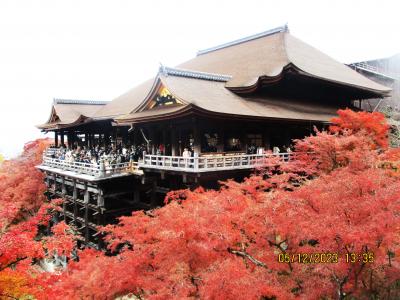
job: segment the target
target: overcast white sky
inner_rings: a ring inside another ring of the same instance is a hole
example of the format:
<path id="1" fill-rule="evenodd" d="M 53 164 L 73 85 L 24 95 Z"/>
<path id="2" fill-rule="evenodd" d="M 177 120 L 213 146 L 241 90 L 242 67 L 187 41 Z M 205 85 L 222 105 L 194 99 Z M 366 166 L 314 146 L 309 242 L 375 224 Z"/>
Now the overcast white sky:
<path id="1" fill-rule="evenodd" d="M 0 0 L 0 153 L 12 156 L 20 151 L 24 143 L 41 135 L 34 125 L 43 123 L 48 119 L 52 98 L 111 100 L 156 73 L 160 62 L 167 66 L 173 66 L 194 56 L 196 51 L 279 26 L 287 22 L 292 34 L 342 62 L 348 62 L 388 56 L 400 52 L 400 2 L 395 0 L 365 1 L 302 1 L 266 0 L 220 1 L 214 0 L 186 1 L 80 0 Z"/>

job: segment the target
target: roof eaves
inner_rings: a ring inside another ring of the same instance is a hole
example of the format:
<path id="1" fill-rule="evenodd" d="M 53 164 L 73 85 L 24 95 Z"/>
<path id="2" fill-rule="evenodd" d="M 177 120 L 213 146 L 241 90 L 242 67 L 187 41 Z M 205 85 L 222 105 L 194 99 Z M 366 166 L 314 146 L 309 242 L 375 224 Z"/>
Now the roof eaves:
<path id="1" fill-rule="evenodd" d="M 242 38 L 226 43 L 213 47 L 207 49 L 201 50 L 197 52 L 197 56 L 199 56 L 207 53 L 225 48 L 239 44 L 243 43 L 260 38 L 274 34 L 282 32 L 288 32 L 288 27 L 286 23 L 284 26 L 282 26 L 275 28 L 256 34 Z"/>

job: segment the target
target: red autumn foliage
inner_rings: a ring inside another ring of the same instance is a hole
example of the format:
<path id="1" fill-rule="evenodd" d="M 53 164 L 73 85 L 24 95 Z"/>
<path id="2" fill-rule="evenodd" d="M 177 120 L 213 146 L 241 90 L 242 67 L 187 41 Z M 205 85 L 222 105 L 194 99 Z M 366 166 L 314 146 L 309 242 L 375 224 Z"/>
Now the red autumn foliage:
<path id="1" fill-rule="evenodd" d="M 400 278 L 399 261 L 400 185 L 395 164 L 399 157 L 399 151 L 385 149 L 387 125 L 382 122 L 371 125 L 365 120 L 380 120 L 380 116 L 341 111 L 336 127 L 296 142 L 297 153 L 294 160 L 288 164 L 273 162 L 267 170 L 249 178 L 243 183 L 228 181 L 220 191 L 189 190 L 172 192 L 167 197 L 165 207 L 148 212 L 136 212 L 130 217 L 122 217 L 119 224 L 105 227 L 110 250 L 116 250 L 125 245 L 116 256 L 105 256 L 99 251 L 87 250 L 80 253 L 81 261 L 70 263 L 66 272 L 45 290 L 55 299 L 108 299 L 132 293 L 145 299 L 184 299 L 188 298 L 213 299 L 267 299 L 275 297 L 279 299 L 344 299 L 348 297 L 389 299 L 398 298 L 400 293 L 397 283 Z M 279 253 L 297 259 L 299 253 L 332 253 L 338 256 L 338 261 L 333 263 L 283 263 L 278 261 Z M 353 260 L 351 253 L 360 254 L 353 262 L 346 262 L 346 253 Z M 364 262 L 363 252 L 370 261 Z"/>
<path id="2" fill-rule="evenodd" d="M 43 290 L 40 283 L 37 265 L 32 265 L 33 262 L 46 257 L 51 257 L 56 254 L 61 255 L 70 255 L 76 244 L 68 226 L 62 222 L 52 227 L 52 236 L 44 236 L 41 230 L 49 226 L 51 218 L 60 208 L 60 200 L 55 200 L 50 203 L 46 203 L 46 198 L 43 194 L 45 188 L 42 174 L 34 167 L 40 163 L 43 151 L 49 144 L 49 140 L 38 140 L 26 145 L 21 156 L 15 159 L 4 162 L 0 168 L 0 249 L 0 299 L 7 298 L 17 299 L 35 295 L 43 295 Z"/>
<path id="3" fill-rule="evenodd" d="M 387 126 L 379 114 L 355 113 L 347 110 L 339 112 L 339 117 L 330 129 L 296 142 L 294 160 L 288 163 L 269 161 L 268 167 L 241 183 L 228 180 L 220 191 L 206 191 L 201 188 L 194 191 L 184 190 L 172 192 L 167 196 L 165 207 L 148 212 L 136 212 L 131 216 L 121 218 L 119 224 L 106 226 L 103 230 L 108 233 L 106 238 L 110 251 L 115 251 L 117 255 L 110 256 L 92 249 L 78 251 L 79 261 L 70 261 L 66 270 L 60 275 L 37 273 L 33 276 L 28 275 L 32 268 L 21 266 L 22 270 L 17 269 L 9 282 L 18 282 L 19 289 L 7 293 L 29 293 L 40 299 L 109 299 L 130 294 L 145 299 L 295 299 L 398 299 L 400 295 L 399 283 L 400 275 L 399 257 L 400 253 L 400 184 L 398 164 L 400 151 L 387 148 Z M 67 242 L 69 227 L 59 225 L 52 230 L 61 238 L 42 239 L 48 246 L 47 250 L 57 250 L 65 244 L 69 252 L 73 244 Z M 323 253 L 331 258 L 331 263 L 296 262 L 298 254 Z M 278 257 L 295 261 L 279 262 Z M 3 274 L 7 279 L 10 271 L 8 267 Z"/>
<path id="4" fill-rule="evenodd" d="M 363 133 L 370 139 L 370 146 L 373 148 L 380 148 L 387 149 L 389 144 L 388 135 L 389 126 L 386 121 L 385 117 L 382 113 L 376 112 L 368 113 L 370 112 L 356 112 L 349 109 L 344 110 L 339 110 L 338 113 L 339 116 L 330 121 L 334 124 L 329 127 L 330 132 L 339 133 L 348 132 L 352 134 Z"/>
<path id="5" fill-rule="evenodd" d="M 16 223 L 29 217 L 34 214 L 45 200 L 44 192 L 46 188 L 43 182 L 43 176 L 41 172 L 34 167 L 41 162 L 43 150 L 50 145 L 50 140 L 46 139 L 40 139 L 33 142 L 27 143 L 24 148 L 23 153 L 18 157 L 14 159 L 6 161 L 0 166 L 0 233 L 8 227 L 11 223 Z"/>

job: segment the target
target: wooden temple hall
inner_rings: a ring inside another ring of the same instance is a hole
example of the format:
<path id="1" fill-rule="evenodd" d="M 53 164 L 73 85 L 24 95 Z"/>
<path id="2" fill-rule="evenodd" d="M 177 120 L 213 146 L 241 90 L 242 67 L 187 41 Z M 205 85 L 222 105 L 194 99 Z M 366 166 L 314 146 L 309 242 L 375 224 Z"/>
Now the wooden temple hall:
<path id="1" fill-rule="evenodd" d="M 287 25 L 198 52 L 196 57 L 175 67 L 161 66 L 156 75 L 110 102 L 54 99 L 48 122 L 37 128 L 54 134 L 54 145 L 44 153 L 43 162 L 38 168 L 45 173 L 49 197 L 64 197 L 63 216 L 68 223 L 73 223 L 81 232 L 87 243 L 96 244 L 97 238 L 96 226 L 114 222 L 115 218 L 139 209 L 150 209 L 162 204 L 162 200 L 168 191 L 182 188 L 190 188 L 200 185 L 213 188 L 218 180 L 233 178 L 239 180 L 261 165 L 267 155 L 278 155 L 289 160 L 292 139 L 301 138 L 312 133 L 313 127 L 323 128 L 341 107 L 358 109 L 363 100 L 381 98 L 390 95 L 390 89 L 367 78 L 291 35 Z"/>

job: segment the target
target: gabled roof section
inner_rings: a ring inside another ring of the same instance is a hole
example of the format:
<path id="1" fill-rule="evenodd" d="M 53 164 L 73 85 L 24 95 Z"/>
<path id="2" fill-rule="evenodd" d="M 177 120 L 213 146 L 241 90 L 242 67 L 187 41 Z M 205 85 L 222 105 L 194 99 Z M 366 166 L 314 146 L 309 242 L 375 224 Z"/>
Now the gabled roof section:
<path id="1" fill-rule="evenodd" d="M 146 106 L 153 96 L 154 98 L 157 92 L 159 91 L 162 85 L 162 78 L 166 78 L 169 76 L 198 79 L 225 83 L 231 79 L 231 76 L 227 75 L 207 72 L 193 71 L 192 70 L 173 68 L 164 66 L 160 66 L 158 73 L 155 77 L 148 80 L 130 90 L 126 93 L 118 97 L 95 113 L 95 118 L 105 118 L 107 117 L 112 118 L 140 111 L 145 110 Z M 185 104 L 184 99 L 177 99 L 183 104 Z"/>
<path id="2" fill-rule="evenodd" d="M 141 111 L 159 109 L 163 109 L 167 107 L 178 106 L 184 105 L 184 102 L 173 95 L 171 93 L 168 88 L 163 85 L 158 78 L 156 85 L 149 94 L 137 110 L 137 111 Z"/>
<path id="3" fill-rule="evenodd" d="M 124 115 L 140 111 L 143 107 L 144 101 L 149 100 L 151 93 L 155 91 L 155 84 L 164 78 L 180 78 L 183 86 L 190 86 L 192 80 L 201 80 L 209 82 L 208 87 L 216 85 L 224 87 L 227 93 L 231 91 L 248 95 L 262 85 L 275 84 L 285 79 L 286 74 L 298 76 L 319 85 L 324 89 L 324 84 L 332 86 L 342 91 L 342 95 L 350 95 L 349 89 L 353 98 L 362 99 L 370 97 L 379 97 L 388 95 L 390 89 L 366 78 L 349 67 L 324 54 L 318 50 L 294 37 L 290 34 L 287 25 L 201 51 L 195 58 L 181 64 L 175 68 L 161 67 L 157 75 L 118 97 L 95 113 L 95 119 L 108 118 L 118 118 Z M 200 89 L 192 93 L 202 98 L 208 92 Z M 167 87 L 173 94 L 173 87 Z M 180 98 L 184 103 L 187 98 Z M 312 89 L 308 88 L 312 94 Z"/>
<path id="4" fill-rule="evenodd" d="M 198 52 L 198 56 L 178 66 L 178 68 L 229 75 L 233 78 L 227 82 L 226 87 L 234 90 L 255 87 L 261 79 L 275 82 L 284 75 L 287 70 L 293 71 L 306 76 L 325 80 L 335 84 L 348 86 L 377 93 L 382 95 L 388 93 L 390 89 L 372 81 L 356 72 L 350 68 L 291 35 L 286 25 L 265 32 L 247 37 Z"/>
<path id="5" fill-rule="evenodd" d="M 332 106 L 322 103 L 317 103 L 310 101 L 301 101 L 292 99 L 278 98 L 244 98 L 225 88 L 225 82 L 217 80 L 206 80 L 193 77 L 185 77 L 171 74 L 167 75 L 160 73 L 158 77 L 158 82 L 167 88 L 174 97 L 185 100 L 184 105 L 155 108 L 151 110 L 138 110 L 129 114 L 116 118 L 117 123 L 122 124 L 127 124 L 162 120 L 190 115 L 194 113 L 212 116 L 234 116 L 238 118 L 257 119 L 281 119 L 301 121 L 313 121 L 326 122 L 336 115 L 337 106 Z"/>
<path id="6" fill-rule="evenodd" d="M 202 72 L 199 72 L 181 69 L 166 67 L 161 65 L 158 73 L 151 89 L 148 94 L 143 100 L 141 104 L 133 111 L 131 113 L 157 109 L 161 110 L 173 106 L 186 106 L 188 103 L 182 98 L 172 93 L 168 87 L 167 78 L 172 77 L 178 77 L 184 79 L 192 79 L 216 82 L 220 82 L 224 84 L 231 79 L 231 76 L 226 75 Z"/>
<path id="7" fill-rule="evenodd" d="M 47 130 L 51 130 L 73 126 L 78 125 L 91 119 L 100 108 L 106 105 L 109 101 L 80 100 L 65 99 L 55 99 L 54 98 L 50 116 L 47 122 L 41 125 L 36 126 L 40 129 Z"/>

